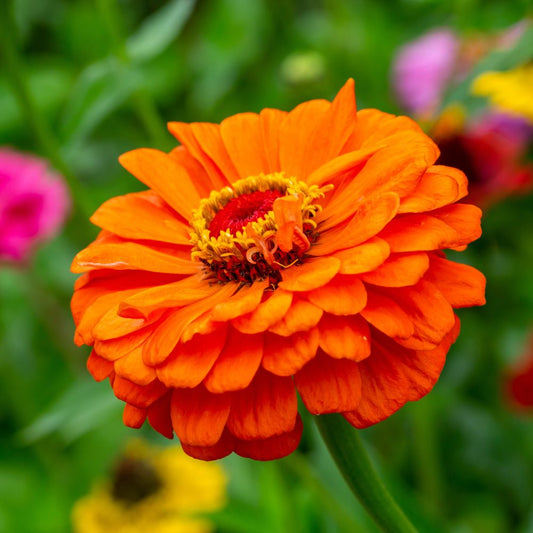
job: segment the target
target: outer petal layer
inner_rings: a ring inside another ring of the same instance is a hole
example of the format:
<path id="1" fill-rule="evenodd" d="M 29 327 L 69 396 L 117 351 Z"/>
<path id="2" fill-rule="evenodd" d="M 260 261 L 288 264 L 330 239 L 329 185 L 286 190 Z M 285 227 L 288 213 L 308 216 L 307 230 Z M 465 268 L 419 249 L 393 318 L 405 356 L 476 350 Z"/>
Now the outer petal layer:
<path id="1" fill-rule="evenodd" d="M 459 321 L 437 347 L 428 351 L 417 351 L 405 349 L 386 338 L 382 337 L 374 344 L 372 356 L 367 359 L 358 366 L 361 373 L 361 400 L 357 408 L 350 412 L 344 413 L 345 418 L 353 425 L 359 428 L 363 428 L 376 423 L 386 418 L 396 411 L 408 401 L 414 401 L 419 399 L 429 392 L 437 381 L 445 361 L 447 351 L 458 335 L 459 329 Z"/>

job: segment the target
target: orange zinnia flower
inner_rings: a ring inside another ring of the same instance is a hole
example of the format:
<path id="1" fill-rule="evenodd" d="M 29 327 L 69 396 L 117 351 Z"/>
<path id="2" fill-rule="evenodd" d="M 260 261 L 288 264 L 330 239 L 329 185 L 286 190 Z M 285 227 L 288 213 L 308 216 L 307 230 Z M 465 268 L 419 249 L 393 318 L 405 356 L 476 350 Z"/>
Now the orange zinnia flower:
<path id="1" fill-rule="evenodd" d="M 474 268 L 447 260 L 441 249 L 461 250 L 480 235 L 480 209 L 471 205 L 453 204 L 468 193 L 466 176 L 454 168 L 433 165 L 439 154 L 437 147 L 412 120 L 373 110 L 356 111 L 352 79 L 331 102 L 316 99 L 287 112 L 272 109 L 235 115 L 220 123 L 169 123 L 169 129 L 183 144 L 167 154 L 153 149 L 138 149 L 122 155 L 119 162 L 150 189 L 108 200 L 91 218 L 102 230 L 97 240 L 77 255 L 71 269 L 79 274 L 72 303 L 77 343 L 94 346 L 87 365 L 95 380 L 109 378 L 116 396 L 125 402 L 124 424 L 138 428 L 145 420 L 170 439 L 175 431 L 187 454 L 204 459 L 216 459 L 231 453 L 262 460 L 284 457 L 297 447 L 302 429 L 296 390 L 311 414 L 341 412 L 352 425 L 362 428 L 383 420 L 407 402 L 422 398 L 438 380 L 448 349 L 458 334 L 459 324 L 452 308 L 484 304 L 484 277 Z"/>

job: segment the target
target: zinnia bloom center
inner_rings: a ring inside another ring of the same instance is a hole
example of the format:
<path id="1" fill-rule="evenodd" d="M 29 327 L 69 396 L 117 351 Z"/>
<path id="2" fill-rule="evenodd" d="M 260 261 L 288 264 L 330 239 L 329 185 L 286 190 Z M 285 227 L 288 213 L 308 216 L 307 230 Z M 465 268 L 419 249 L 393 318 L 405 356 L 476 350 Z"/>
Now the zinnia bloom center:
<path id="1" fill-rule="evenodd" d="M 272 208 L 275 199 L 283 195 L 279 190 L 269 190 L 267 191 L 257 191 L 239 196 L 230 200 L 226 206 L 216 213 L 209 225 L 209 230 L 212 235 L 217 235 L 222 231 L 229 230 L 232 235 L 236 235 L 237 231 L 241 230 L 250 222 L 254 222 L 268 213 Z"/>
<path id="2" fill-rule="evenodd" d="M 213 191 L 208 198 L 202 200 L 198 209 L 193 212 L 191 240 L 193 246 L 192 257 L 201 261 L 217 281 L 223 283 L 233 281 L 248 283 L 268 279 L 272 288 L 276 288 L 281 278 L 280 270 L 303 262 L 307 250 L 318 238 L 317 224 L 313 219 L 322 207 L 314 202 L 332 187 L 309 186 L 292 178 L 286 178 L 281 172 L 267 175 L 253 176 L 236 182 L 220 191 Z"/>

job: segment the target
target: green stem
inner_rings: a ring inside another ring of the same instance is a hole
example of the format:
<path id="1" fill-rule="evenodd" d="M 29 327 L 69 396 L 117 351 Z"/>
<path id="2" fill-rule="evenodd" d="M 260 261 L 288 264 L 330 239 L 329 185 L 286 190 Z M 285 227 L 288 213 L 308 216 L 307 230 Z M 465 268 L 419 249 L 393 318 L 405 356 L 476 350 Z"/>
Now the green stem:
<path id="1" fill-rule="evenodd" d="M 363 527 L 347 512 L 343 506 L 324 484 L 313 470 L 310 465 L 309 461 L 296 452 L 281 460 L 281 464 L 292 470 L 295 474 L 315 496 L 321 504 L 336 520 L 339 527 L 339 531 L 349 533 L 363 531 Z"/>
<path id="2" fill-rule="evenodd" d="M 433 514 L 444 514 L 444 505 L 442 475 L 438 454 L 437 441 L 435 434 L 433 406 L 432 401 L 429 396 L 412 405 L 412 417 L 414 438 L 413 439 L 413 449 L 415 456 L 415 465 L 420 491 L 424 500 L 427 504 Z"/>
<path id="3" fill-rule="evenodd" d="M 352 491 L 373 519 L 385 532 L 398 533 L 413 533 L 417 531 L 396 503 L 383 484 L 372 465 L 357 431 L 339 414 L 316 416 L 315 420 L 320 432 L 332 456 Z"/>
<path id="4" fill-rule="evenodd" d="M 91 215 L 93 210 L 86 200 L 87 196 L 76 177 L 71 171 L 61 155 L 59 143 L 52 132 L 40 110 L 36 104 L 27 82 L 21 58 L 16 45 L 16 34 L 11 2 L 0 2 L 0 50 L 2 55 L 4 67 L 7 77 L 13 88 L 13 92 L 25 121 L 32 133 L 36 142 L 55 168 L 62 174 L 69 187 L 71 195 L 74 201 L 87 218 Z"/>
<path id="5" fill-rule="evenodd" d="M 136 112 L 143 124 L 154 145 L 161 149 L 164 149 L 173 147 L 170 136 L 158 112 L 150 93 L 145 88 L 139 88 L 132 93 L 132 101 L 135 108 Z"/>
<path id="6" fill-rule="evenodd" d="M 132 92 L 131 99 L 135 112 L 155 145 L 161 148 L 170 147 L 168 134 L 164 122 L 160 116 L 153 99 L 148 91 L 142 87 Z M 115 0 L 97 0 L 98 7 L 107 27 L 113 43 L 113 52 L 116 57 L 124 69 L 129 69 L 132 65 L 130 57 L 127 48 L 126 39 L 120 21 L 121 19 L 119 10 Z"/>

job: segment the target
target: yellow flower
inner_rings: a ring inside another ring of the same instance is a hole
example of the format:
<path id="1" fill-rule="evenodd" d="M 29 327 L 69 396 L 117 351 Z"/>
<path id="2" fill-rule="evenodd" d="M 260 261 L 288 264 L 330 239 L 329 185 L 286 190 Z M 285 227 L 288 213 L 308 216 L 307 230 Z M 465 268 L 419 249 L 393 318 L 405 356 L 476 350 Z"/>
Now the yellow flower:
<path id="1" fill-rule="evenodd" d="M 533 122 L 533 100 L 531 96 L 533 92 L 533 64 L 527 64 L 509 71 L 501 72 L 485 72 L 475 79 L 472 86 L 472 91 L 475 95 L 488 97 L 492 105 L 501 110 L 520 115 Z"/>
<path id="2" fill-rule="evenodd" d="M 72 514 L 73 529 L 75 533 L 137 533 L 149 531 L 153 533 L 210 533 L 213 529 L 209 519 L 196 517 L 196 513 L 212 512 L 222 508 L 226 501 L 226 477 L 219 464 L 200 461 L 191 458 L 175 447 L 156 449 L 136 440 L 128 448 L 116 466 L 112 479 L 95 487 L 91 493 L 76 502 Z"/>

